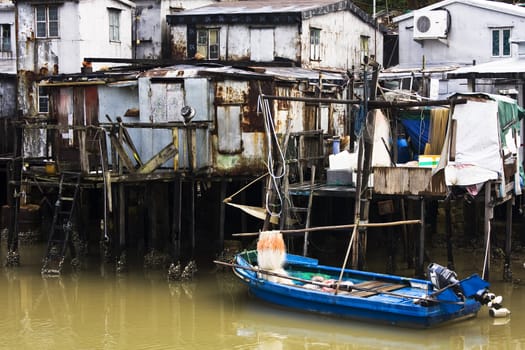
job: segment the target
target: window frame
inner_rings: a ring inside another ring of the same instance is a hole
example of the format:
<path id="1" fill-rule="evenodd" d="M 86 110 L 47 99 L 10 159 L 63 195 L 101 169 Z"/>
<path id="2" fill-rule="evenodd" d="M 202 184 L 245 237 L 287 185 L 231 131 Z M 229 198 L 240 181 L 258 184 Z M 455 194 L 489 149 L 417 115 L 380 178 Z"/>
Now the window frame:
<path id="1" fill-rule="evenodd" d="M 310 61 L 321 61 L 320 51 L 321 47 L 320 48 L 321 36 L 321 30 L 320 28 L 310 27 Z"/>
<path id="2" fill-rule="evenodd" d="M 0 26 L 0 52 L 12 52 L 11 37 L 11 24 L 1 23 Z"/>
<path id="3" fill-rule="evenodd" d="M 196 53 L 200 53 L 208 60 L 220 60 L 220 28 L 216 27 L 211 28 L 197 28 L 196 35 Z M 215 35 L 215 40 L 212 44 L 211 40 L 213 32 Z M 212 57 L 212 49 L 216 50 L 215 51 Z"/>
<path id="4" fill-rule="evenodd" d="M 35 32 L 35 37 L 38 39 L 59 38 L 60 29 L 59 24 L 59 6 L 55 5 L 35 5 L 34 8 Z M 38 13 L 43 10 L 43 14 L 43 18 L 38 15 L 42 15 L 42 13 Z"/>
<path id="5" fill-rule="evenodd" d="M 120 43 L 120 25 L 121 11 L 120 9 L 112 8 L 108 8 L 108 19 L 109 41 L 111 42 L 115 42 Z"/>
<path id="6" fill-rule="evenodd" d="M 49 104 L 49 92 L 47 87 L 45 86 L 38 85 L 38 113 L 41 114 L 49 114 L 50 105 Z"/>
<path id="7" fill-rule="evenodd" d="M 511 57 L 512 54 L 511 49 L 511 45 L 510 41 L 511 35 L 511 27 L 500 27 L 496 28 L 491 28 L 491 57 Z"/>

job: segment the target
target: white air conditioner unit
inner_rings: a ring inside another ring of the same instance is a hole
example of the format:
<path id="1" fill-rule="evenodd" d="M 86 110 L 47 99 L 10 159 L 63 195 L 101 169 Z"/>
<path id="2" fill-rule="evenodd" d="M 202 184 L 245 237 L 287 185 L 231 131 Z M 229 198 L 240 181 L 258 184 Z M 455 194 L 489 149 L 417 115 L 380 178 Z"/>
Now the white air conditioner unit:
<path id="1" fill-rule="evenodd" d="M 414 14 L 413 37 L 415 40 L 430 39 L 435 39 L 446 38 L 447 36 L 449 25 L 449 16 L 447 10 L 434 10 L 430 11 L 419 11 Z"/>

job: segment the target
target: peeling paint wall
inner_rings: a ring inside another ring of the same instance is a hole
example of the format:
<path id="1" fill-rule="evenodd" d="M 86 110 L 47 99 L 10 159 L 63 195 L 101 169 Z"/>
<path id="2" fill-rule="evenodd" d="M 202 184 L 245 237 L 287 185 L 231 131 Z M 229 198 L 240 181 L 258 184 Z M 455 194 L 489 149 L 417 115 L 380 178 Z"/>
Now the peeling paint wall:
<path id="1" fill-rule="evenodd" d="M 16 81 L 15 77 L 11 78 L 2 77 L 0 80 L 0 118 L 4 118 L 13 117 L 16 115 Z"/>
<path id="2" fill-rule="evenodd" d="M 134 18 L 134 58 L 141 59 L 154 59 L 181 58 L 187 56 L 182 52 L 175 54 L 171 51 L 175 45 L 170 44 L 180 41 L 179 36 L 173 35 L 167 25 L 166 20 L 166 15 L 172 14 L 184 9 L 191 9 L 216 2 L 212 0 L 184 0 L 178 1 L 136 0 L 136 14 Z"/>
<path id="3" fill-rule="evenodd" d="M 219 53 L 220 55 L 220 60 L 225 60 L 240 61 L 244 60 L 265 61 L 272 61 L 277 57 L 297 61 L 300 54 L 299 37 L 297 26 L 279 26 L 272 28 L 264 28 L 265 35 L 256 37 L 252 39 L 262 28 L 253 28 L 248 25 L 222 25 L 211 23 L 201 24 L 195 28 L 215 28 L 220 27 L 219 39 L 220 43 Z M 187 45 L 192 43 L 187 43 L 187 29 L 186 25 L 175 25 L 171 27 L 172 46 L 171 48 L 172 58 L 177 59 L 186 59 L 188 54 Z M 272 47 L 273 49 L 268 52 L 268 47 Z"/>
<path id="4" fill-rule="evenodd" d="M 18 49 L 19 69 L 48 74 L 80 72 L 84 57 L 104 57 L 131 58 L 131 27 L 133 3 L 111 0 L 84 0 L 58 3 L 59 13 L 59 38 L 36 38 L 34 12 L 34 4 L 27 2 L 18 2 Z M 108 9 L 115 9 L 120 11 L 120 40 L 116 42 L 109 42 L 109 24 Z M 96 63 L 93 68 L 98 70 Z"/>
<path id="5" fill-rule="evenodd" d="M 30 3 L 26 2 L 19 2 L 17 6 L 18 12 L 18 36 L 19 40 L 18 45 L 18 51 L 19 69 L 36 72 L 47 70 L 48 75 L 52 72 L 54 66 L 57 65 L 60 72 L 66 73 L 79 72 L 81 64 L 80 53 L 80 41 L 78 4 L 73 2 L 66 2 L 59 5 L 59 38 L 41 39 L 36 39 L 35 16 L 34 6 Z M 63 57 L 64 60 L 59 61 L 59 57 Z"/>
<path id="6" fill-rule="evenodd" d="M 163 33 L 162 23 L 165 23 L 165 17 L 166 13 L 163 14 L 161 6 L 163 2 L 155 1 L 144 1 L 138 0 L 136 9 L 135 22 L 136 33 L 135 40 L 135 58 L 144 59 L 162 59 L 162 51 Z"/>
<path id="7" fill-rule="evenodd" d="M 328 68 L 351 69 L 352 66 L 359 67 L 361 63 L 361 37 L 368 37 L 369 43 L 369 55 L 376 55 L 377 62 L 382 62 L 383 58 L 383 36 L 381 32 L 377 31 L 369 24 L 364 22 L 347 11 L 341 11 L 323 15 L 315 16 L 303 21 L 302 26 L 301 52 L 302 66 L 306 68 L 316 69 L 317 68 Z M 316 28 L 321 30 L 320 35 L 320 61 L 310 60 L 310 28 Z"/>
<path id="8" fill-rule="evenodd" d="M 59 9 L 58 18 L 59 38 L 36 38 L 35 31 L 35 11 L 33 3 L 23 1 L 17 2 L 18 20 L 18 74 L 19 78 L 18 93 L 19 108 L 25 116 L 33 116 L 37 114 L 37 90 L 35 82 L 48 76 L 63 73 L 79 73 L 84 57 L 104 57 L 131 58 L 131 23 L 134 4 L 125 0 L 120 1 L 112 0 L 83 0 L 68 2 L 56 3 Z M 108 8 L 120 10 L 120 42 L 109 42 L 109 25 Z M 96 71 L 103 65 L 94 63 L 93 67 Z"/>
<path id="9" fill-rule="evenodd" d="M 172 59 L 181 60 L 186 59 L 188 55 L 187 50 L 187 33 L 186 26 L 172 26 L 170 29 L 170 37 L 171 45 L 170 54 Z"/>

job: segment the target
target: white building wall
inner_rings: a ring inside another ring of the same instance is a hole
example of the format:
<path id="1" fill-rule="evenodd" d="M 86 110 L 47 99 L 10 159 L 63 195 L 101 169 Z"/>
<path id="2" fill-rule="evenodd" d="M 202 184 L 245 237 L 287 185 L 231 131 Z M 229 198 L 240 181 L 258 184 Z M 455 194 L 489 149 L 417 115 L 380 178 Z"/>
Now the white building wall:
<path id="1" fill-rule="evenodd" d="M 134 4 L 127 1 L 101 0 L 84 0 L 79 3 L 79 12 L 81 20 L 79 24 L 80 38 L 79 50 L 80 62 L 70 63 L 78 65 L 76 71 L 80 70 L 82 60 L 87 57 L 132 58 L 132 21 Z M 110 8 L 120 10 L 120 42 L 110 42 L 109 37 L 109 20 L 108 9 Z M 97 70 L 104 66 L 111 66 L 111 64 L 105 63 L 93 63 L 93 70 Z M 75 69 L 72 65 L 71 69 Z"/>
<path id="2" fill-rule="evenodd" d="M 250 57 L 266 57 L 271 54 L 272 59 L 276 57 L 284 58 L 292 60 L 297 60 L 299 53 L 297 44 L 299 39 L 296 26 L 282 26 L 274 27 L 272 36 L 266 40 L 273 40 L 273 53 L 261 53 L 253 52 L 253 50 L 265 46 L 252 47 L 250 40 L 251 30 L 249 26 L 245 25 L 230 25 L 228 26 L 222 26 L 220 34 L 221 40 L 221 46 L 220 50 L 221 59 L 228 60 L 250 59 Z M 222 38 L 228 38 L 223 41 Z"/>
<path id="3" fill-rule="evenodd" d="M 34 38 L 36 34 L 34 15 L 34 8 L 31 4 L 21 1 L 18 5 L 18 41 L 17 45 L 18 53 L 18 66 L 19 70 L 33 71 L 38 72 L 43 68 L 47 68 L 49 72 L 53 71 L 55 64 L 59 73 L 71 73 L 80 71 L 79 54 L 79 24 L 78 3 L 66 2 L 59 6 L 59 38 L 41 39 Z M 65 59 L 58 59 L 61 57 Z"/>
<path id="4" fill-rule="evenodd" d="M 299 34 L 297 30 L 297 26 L 282 26 L 275 29 L 275 57 L 280 57 L 289 59 L 295 61 L 300 61 L 300 45 L 301 39 Z"/>
<path id="5" fill-rule="evenodd" d="M 303 21 L 302 30 L 301 48 L 302 66 L 308 68 L 330 68 L 349 69 L 353 66 L 358 67 L 361 63 L 361 36 L 365 36 L 369 38 L 369 55 L 376 55 L 376 61 L 382 62 L 383 58 L 383 35 L 380 31 L 376 31 L 371 25 L 362 21 L 351 13 L 347 11 L 342 11 L 320 16 L 315 16 L 307 20 Z M 320 61 L 310 61 L 310 41 L 309 39 L 311 27 L 321 29 L 320 38 L 321 44 Z"/>
<path id="6" fill-rule="evenodd" d="M 419 41 L 413 40 L 413 15 L 399 22 L 398 21 L 399 35 L 399 64 L 403 67 L 421 67 L 424 59 L 426 64 L 438 64 L 455 63 L 465 65 L 472 64 L 475 59 L 477 64 L 502 59 L 498 57 L 492 57 L 492 37 L 491 28 L 495 26 L 500 27 L 511 27 L 511 39 L 525 39 L 525 18 L 520 16 L 468 5 L 460 3 L 453 3 L 446 7 L 450 14 L 450 29 L 446 40 L 430 39 Z"/>
<path id="7" fill-rule="evenodd" d="M 56 65 L 59 73 L 79 73 L 84 57 L 106 57 L 131 58 L 131 25 L 133 4 L 129 2 L 105 0 L 84 0 L 77 2 L 65 2 L 59 5 L 59 38 L 35 39 L 34 7 L 30 4 L 22 1 L 18 5 L 19 38 L 18 49 L 19 69 L 38 72 L 45 66 L 51 73 Z M 109 43 L 109 32 L 108 7 L 116 8 L 121 10 L 120 27 L 120 43 Z M 93 69 L 97 69 L 96 64 Z"/>

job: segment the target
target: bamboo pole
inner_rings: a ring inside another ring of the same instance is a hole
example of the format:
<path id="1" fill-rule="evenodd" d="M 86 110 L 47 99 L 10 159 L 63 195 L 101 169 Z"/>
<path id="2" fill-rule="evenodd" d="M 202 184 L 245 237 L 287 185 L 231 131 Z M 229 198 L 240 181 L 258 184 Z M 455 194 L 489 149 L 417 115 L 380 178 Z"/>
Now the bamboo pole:
<path id="1" fill-rule="evenodd" d="M 348 224 L 338 225 L 322 226 L 306 228 L 297 229 L 281 230 L 280 232 L 283 234 L 310 232 L 320 231 L 327 230 L 343 230 L 353 228 L 357 225 L 360 227 L 383 227 L 403 225 L 414 224 L 421 224 L 421 220 L 415 219 L 417 220 L 408 220 L 396 221 L 381 223 L 368 223 Z M 232 234 L 232 236 L 238 237 L 242 237 L 257 236 L 261 232 L 252 232 L 248 233 L 242 233 Z"/>

